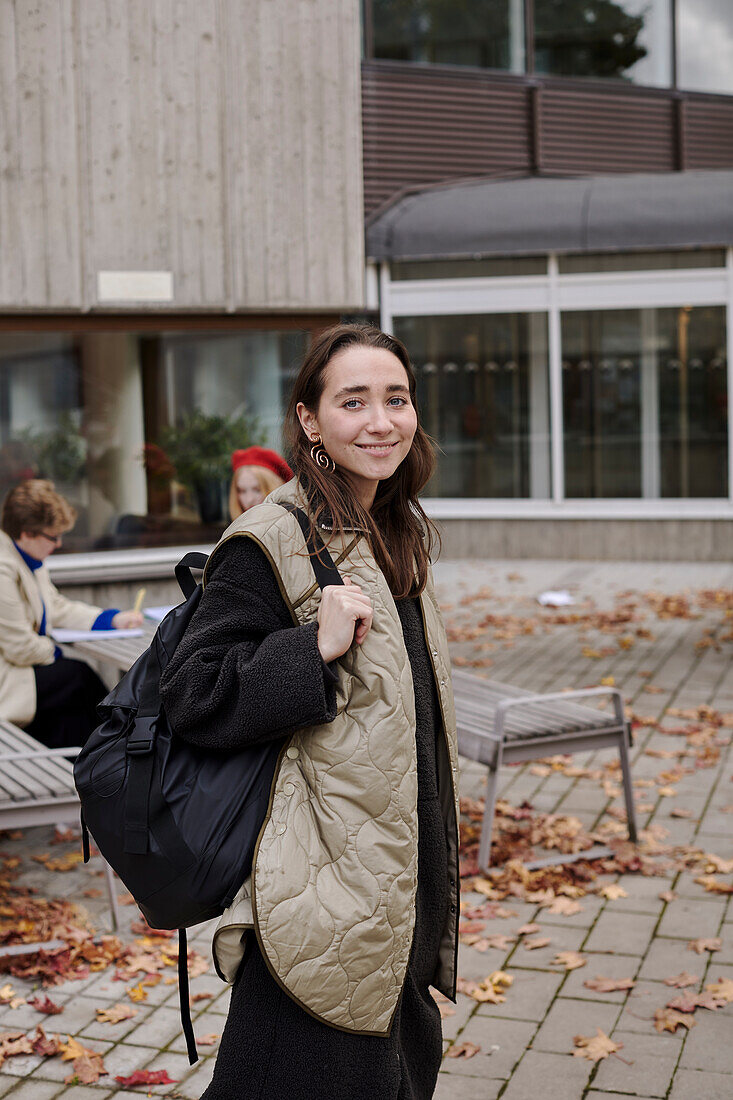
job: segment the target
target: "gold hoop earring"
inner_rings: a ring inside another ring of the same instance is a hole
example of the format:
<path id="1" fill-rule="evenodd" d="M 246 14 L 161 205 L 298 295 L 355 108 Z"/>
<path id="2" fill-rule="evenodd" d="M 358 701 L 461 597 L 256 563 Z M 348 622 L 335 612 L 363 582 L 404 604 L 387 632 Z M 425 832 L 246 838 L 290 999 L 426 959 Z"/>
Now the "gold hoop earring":
<path id="1" fill-rule="evenodd" d="M 311 437 L 311 441 L 313 445 L 310 451 L 311 458 L 316 465 L 325 471 L 330 472 L 334 471 L 336 467 L 334 462 L 323 446 L 321 435 L 317 434 Z"/>

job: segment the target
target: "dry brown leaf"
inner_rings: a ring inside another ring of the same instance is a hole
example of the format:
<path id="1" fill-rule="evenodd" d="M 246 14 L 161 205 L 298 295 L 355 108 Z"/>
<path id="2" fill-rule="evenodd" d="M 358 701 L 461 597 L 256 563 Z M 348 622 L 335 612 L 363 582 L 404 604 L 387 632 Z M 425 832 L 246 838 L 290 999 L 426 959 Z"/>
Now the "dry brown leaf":
<path id="1" fill-rule="evenodd" d="M 60 1038 L 58 1035 L 46 1036 L 42 1027 L 38 1026 L 32 1044 L 33 1052 L 38 1055 L 44 1057 L 49 1057 L 54 1055 L 58 1052 L 60 1044 Z"/>
<path id="2" fill-rule="evenodd" d="M 716 1010 L 721 1007 L 726 1003 L 723 999 L 716 998 L 711 992 L 695 993 L 690 990 L 686 990 L 668 1002 L 667 1001 L 666 1007 L 678 1010 L 683 1013 L 694 1013 L 697 1008 L 700 1007 L 711 1010 Z"/>
<path id="3" fill-rule="evenodd" d="M 30 1039 L 21 1031 L 19 1032 L 10 1032 L 0 1033 L 0 1054 L 2 1058 L 17 1055 L 33 1053 L 33 1047 Z"/>
<path id="4" fill-rule="evenodd" d="M 38 1011 L 48 1015 L 53 1015 L 63 1013 L 63 1007 L 56 1004 L 47 996 L 43 998 L 37 995 L 34 999 L 29 999 L 27 1003 Z"/>
<path id="5" fill-rule="evenodd" d="M 654 1018 L 654 1028 L 660 1033 L 667 1031 L 675 1033 L 680 1026 L 690 1029 L 696 1025 L 696 1021 L 693 1015 L 686 1013 L 682 1013 L 672 1008 L 665 1008 L 656 1010 Z"/>
<path id="6" fill-rule="evenodd" d="M 574 1043 L 577 1049 L 573 1051 L 573 1056 L 585 1058 L 595 1063 L 622 1049 L 623 1044 L 614 1042 L 598 1027 L 595 1036 L 586 1036 L 578 1035 L 574 1037 Z"/>
<path id="7" fill-rule="evenodd" d="M 636 984 L 634 980 L 629 978 L 623 978 L 617 979 L 600 976 L 595 977 L 597 978 L 586 980 L 583 984 L 585 987 L 598 992 L 610 992 L 627 990 L 633 988 Z"/>
<path id="8" fill-rule="evenodd" d="M 551 939 L 548 937 L 532 937 L 530 938 L 525 938 L 522 942 L 525 949 L 532 950 L 543 948 L 551 943 Z"/>
<path id="9" fill-rule="evenodd" d="M 119 1003 L 104 1009 L 96 1008 L 97 1022 L 113 1024 L 132 1018 L 138 1013 L 138 1009 L 130 1005 Z"/>
<path id="10" fill-rule="evenodd" d="M 583 907 L 578 901 L 562 896 L 554 899 L 551 904 L 546 908 L 548 912 L 556 915 L 571 916 L 582 911 Z"/>
<path id="11" fill-rule="evenodd" d="M 503 951 L 507 950 L 512 946 L 515 941 L 515 937 L 498 933 L 486 937 L 485 940 L 489 947 Z"/>
<path id="12" fill-rule="evenodd" d="M 713 952 L 719 950 L 723 944 L 719 937 L 713 938 L 700 938 L 688 942 L 687 948 L 698 954 L 702 954 L 706 951 Z"/>
<path id="13" fill-rule="evenodd" d="M 520 927 L 517 931 L 517 935 L 520 936 L 530 934 L 534 934 L 540 930 L 540 925 L 535 923 L 527 923 Z"/>
<path id="14" fill-rule="evenodd" d="M 586 965 L 587 959 L 578 952 L 570 950 L 562 951 L 556 953 L 553 963 L 565 966 L 568 971 L 576 969 Z"/>
<path id="15" fill-rule="evenodd" d="M 65 1078 L 65 1083 L 76 1084 L 92 1084 L 99 1080 L 100 1076 L 106 1075 L 107 1071 L 105 1070 L 101 1054 L 86 1050 L 84 1054 L 74 1059 L 72 1066 L 73 1072 Z"/>
<path id="16" fill-rule="evenodd" d="M 470 1058 L 480 1051 L 481 1047 L 468 1041 L 464 1041 L 459 1045 L 455 1044 L 449 1048 L 445 1056 L 451 1058 Z"/>
<path id="17" fill-rule="evenodd" d="M 677 975 L 662 979 L 666 985 L 680 988 L 696 985 L 699 981 L 699 977 L 688 972 L 684 971 Z"/>
<path id="18" fill-rule="evenodd" d="M 676 899 L 678 895 L 673 891 L 664 891 L 657 894 L 661 901 L 662 900 L 669 903 Z"/>
<path id="19" fill-rule="evenodd" d="M 214 1045 L 218 1041 L 219 1037 L 218 1033 L 209 1033 L 195 1039 L 198 1046 L 207 1046 Z"/>
<path id="20" fill-rule="evenodd" d="M 627 891 L 617 883 L 611 883 L 600 888 L 599 893 L 600 894 L 610 900 L 628 897 Z"/>
<path id="21" fill-rule="evenodd" d="M 146 1000 L 148 996 L 147 991 L 142 987 L 142 983 L 138 983 L 137 985 L 128 989 L 127 993 L 130 999 L 134 1002 L 141 1002 Z"/>
<path id="22" fill-rule="evenodd" d="M 486 938 L 476 935 L 478 936 L 467 936 L 461 937 L 462 942 L 469 946 L 480 953 L 484 953 L 489 950 L 491 945 Z"/>
<path id="23" fill-rule="evenodd" d="M 480 1003 L 503 1003 L 506 999 L 503 995 L 508 987 L 513 983 L 513 977 L 507 973 L 499 970 L 491 973 L 479 983 L 467 983 L 464 990 L 474 999 Z"/>
<path id="24" fill-rule="evenodd" d="M 724 883 L 714 875 L 704 875 L 696 877 L 694 881 L 698 884 L 703 885 L 706 891 L 711 893 L 725 895 L 733 895 L 733 884 Z"/>
<path id="25" fill-rule="evenodd" d="M 705 858 L 710 867 L 708 868 L 722 874 L 729 874 L 733 873 L 733 859 L 727 860 L 711 853 L 706 853 Z"/>
<path id="26" fill-rule="evenodd" d="M 61 1043 L 59 1049 L 61 1053 L 62 1061 L 72 1061 L 82 1056 L 87 1053 L 96 1053 L 90 1052 L 85 1048 L 72 1036 L 67 1036 L 67 1041 Z"/>
<path id="27" fill-rule="evenodd" d="M 493 900 L 502 900 L 502 896 L 500 892 L 496 890 L 491 882 L 486 879 L 480 878 L 474 880 L 472 887 L 473 891 L 477 892 Z"/>
<path id="28" fill-rule="evenodd" d="M 705 984 L 705 989 L 713 995 L 717 999 L 727 1003 L 733 1003 L 733 979 L 719 978 L 717 982 L 709 983 Z"/>
<path id="29" fill-rule="evenodd" d="M 693 817 L 693 811 L 682 807 L 674 807 L 670 812 L 670 816 L 676 818 L 689 818 Z"/>

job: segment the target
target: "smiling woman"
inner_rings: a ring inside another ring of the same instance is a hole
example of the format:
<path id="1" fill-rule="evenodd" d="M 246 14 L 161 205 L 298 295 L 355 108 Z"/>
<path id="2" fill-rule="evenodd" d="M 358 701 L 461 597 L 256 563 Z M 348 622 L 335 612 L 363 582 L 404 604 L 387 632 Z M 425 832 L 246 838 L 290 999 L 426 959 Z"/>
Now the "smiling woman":
<path id="1" fill-rule="evenodd" d="M 340 325 L 326 331 L 312 348 L 295 383 L 283 429 L 318 523 L 325 518 L 338 534 L 350 528 L 368 531 L 377 561 L 398 599 L 425 587 L 427 561 L 437 533 L 417 499 L 435 471 L 434 445 L 418 421 L 415 373 L 403 342 L 369 325 Z M 331 458 L 331 468 L 312 458 L 316 435 L 323 453 Z"/>
<path id="2" fill-rule="evenodd" d="M 320 434 L 323 447 L 350 482 L 361 505 L 367 511 L 372 507 L 380 481 L 393 475 L 410 450 L 417 427 L 417 413 L 411 401 L 406 369 L 397 357 L 388 349 L 354 346 L 345 348 L 333 357 L 327 369 L 324 388 L 316 414 L 299 401 L 296 408 L 301 425 L 311 440 Z"/>
<path id="3" fill-rule="evenodd" d="M 433 446 L 418 422 L 413 369 L 403 343 L 371 326 L 339 325 L 321 334 L 312 345 L 294 383 L 286 424 L 296 478 L 235 520 L 209 560 L 202 599 L 160 683 L 166 713 L 175 733 L 197 746 L 236 753 L 253 740 L 279 740 L 282 746 L 251 874 L 217 928 L 214 951 L 219 973 L 234 983 L 230 1011 L 206 1100 L 242 1100 L 241 1081 L 261 1100 L 315 1100 L 402 1100 L 426 1100 L 433 1095 L 442 1053 L 440 1016 L 429 986 L 454 999 L 458 910 L 457 751 L 446 636 L 432 586 L 429 552 L 430 527 L 417 498 L 434 468 Z M 289 507 L 304 511 L 316 548 L 322 538 L 345 583 L 316 584 L 301 529 Z"/>

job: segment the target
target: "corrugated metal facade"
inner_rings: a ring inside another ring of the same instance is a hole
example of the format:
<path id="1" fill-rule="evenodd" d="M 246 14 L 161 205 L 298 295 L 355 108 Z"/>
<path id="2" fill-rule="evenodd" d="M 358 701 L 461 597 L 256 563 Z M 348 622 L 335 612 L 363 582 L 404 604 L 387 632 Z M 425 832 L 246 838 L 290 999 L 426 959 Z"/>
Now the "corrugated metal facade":
<path id="1" fill-rule="evenodd" d="M 581 174 L 733 167 L 733 97 L 707 96 L 576 81 L 514 77 L 476 71 L 369 61 L 362 64 L 365 208 L 367 215 L 405 188 L 472 176 L 527 174 L 533 172 Z"/>

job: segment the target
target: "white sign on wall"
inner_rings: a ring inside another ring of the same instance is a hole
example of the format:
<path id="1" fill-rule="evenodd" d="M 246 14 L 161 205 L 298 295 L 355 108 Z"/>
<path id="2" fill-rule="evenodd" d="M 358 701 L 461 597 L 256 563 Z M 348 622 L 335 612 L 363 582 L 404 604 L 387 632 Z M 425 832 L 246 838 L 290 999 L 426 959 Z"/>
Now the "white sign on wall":
<path id="1" fill-rule="evenodd" d="M 97 298 L 99 302 L 171 302 L 173 298 L 173 274 L 168 271 L 98 271 L 97 276 Z"/>

